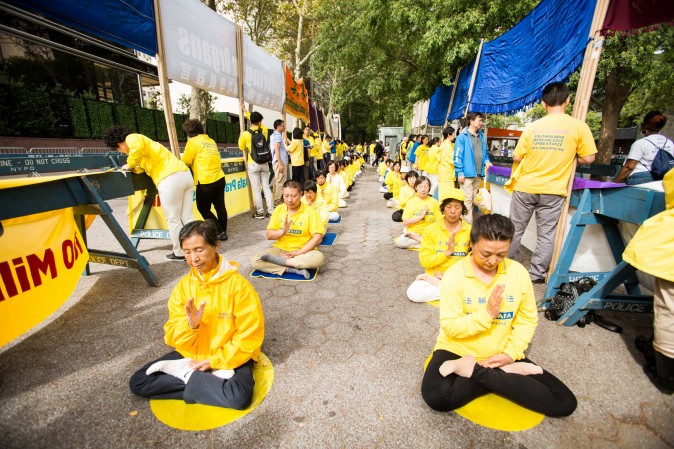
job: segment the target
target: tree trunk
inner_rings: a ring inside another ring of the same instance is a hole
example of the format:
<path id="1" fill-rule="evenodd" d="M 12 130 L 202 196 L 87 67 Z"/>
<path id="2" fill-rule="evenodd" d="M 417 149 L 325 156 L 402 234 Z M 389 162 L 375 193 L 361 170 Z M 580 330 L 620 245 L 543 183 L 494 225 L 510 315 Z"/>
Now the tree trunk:
<path id="1" fill-rule="evenodd" d="M 605 94 L 602 107 L 602 120 L 598 145 L 598 152 L 595 163 L 602 164 L 610 164 L 619 117 L 623 106 L 627 100 L 632 90 L 632 85 L 622 81 L 620 74 L 620 66 L 617 66 L 609 75 L 606 81 Z"/>

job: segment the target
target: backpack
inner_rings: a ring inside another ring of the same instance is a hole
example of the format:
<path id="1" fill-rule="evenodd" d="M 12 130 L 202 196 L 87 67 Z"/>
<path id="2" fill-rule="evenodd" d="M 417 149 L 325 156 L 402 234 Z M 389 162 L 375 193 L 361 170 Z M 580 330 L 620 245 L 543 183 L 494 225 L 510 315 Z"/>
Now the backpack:
<path id="1" fill-rule="evenodd" d="M 563 283 L 560 285 L 560 289 L 550 301 L 550 305 L 545 311 L 545 317 L 549 320 L 556 321 L 572 307 L 579 296 L 591 290 L 597 283 L 591 278 L 587 277 L 584 277 L 574 282 Z"/>
<path id="2" fill-rule="evenodd" d="M 674 168 L 674 157 L 670 153 L 665 150 L 665 146 L 667 145 L 668 139 L 666 139 L 662 147 L 658 147 L 655 143 L 649 140 L 648 141 L 654 145 L 658 150 L 652 162 L 650 171 L 652 175 L 655 180 L 662 180 L 668 171 Z"/>
<path id="3" fill-rule="evenodd" d="M 259 126 L 257 130 L 250 130 L 251 136 L 251 156 L 254 161 L 259 164 L 267 163 L 272 161 L 272 154 L 270 150 L 269 144 L 263 133 L 261 128 Z"/>

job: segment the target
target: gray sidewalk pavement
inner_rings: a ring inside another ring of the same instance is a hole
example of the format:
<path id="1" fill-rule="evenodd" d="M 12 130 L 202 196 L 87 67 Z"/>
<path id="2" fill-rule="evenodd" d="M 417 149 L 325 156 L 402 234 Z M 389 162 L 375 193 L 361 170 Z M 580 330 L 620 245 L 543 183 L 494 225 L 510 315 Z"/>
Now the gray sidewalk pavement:
<path id="1" fill-rule="evenodd" d="M 542 317 L 527 356 L 563 380 L 578 397 L 578 410 L 566 419 L 547 418 L 532 430 L 514 433 L 485 429 L 453 413 L 437 413 L 427 407 L 420 396 L 423 362 L 432 350 L 439 327 L 438 309 L 426 304 L 413 304 L 406 299 L 405 290 L 419 272 L 418 253 L 394 248 L 392 238 L 401 232 L 377 191 L 375 172 L 369 167 L 354 188 L 340 224 L 330 226 L 330 231 L 339 233 L 334 246 L 322 248 L 328 261 L 314 282 L 292 282 L 251 279 L 262 300 L 267 332 L 263 348 L 275 367 L 275 381 L 266 399 L 258 408 L 232 424 L 209 431 L 189 432 L 169 428 L 155 418 L 147 401 L 131 395 L 127 383 L 131 374 L 143 364 L 169 351 L 163 342 L 163 325 L 167 317 L 167 300 L 174 285 L 188 270 L 184 263 L 165 261 L 170 242 L 143 240 L 139 246 L 162 285 L 150 288 L 137 271 L 92 264 L 93 275 L 82 278 L 66 305 L 35 331 L 0 349 L 0 448 L 164 448 L 268 448 L 450 448 L 662 448 L 674 446 L 674 398 L 657 392 L 641 371 L 642 360 L 632 341 L 637 334 L 650 332 L 652 316 L 631 314 L 605 314 L 626 329 L 620 336 L 595 326 L 563 328 Z M 270 245 L 264 238 L 265 221 L 254 220 L 247 214 L 230 219 L 229 240 L 222 245 L 221 253 L 240 264 L 240 271 L 250 279 L 250 256 Z M 88 232 L 91 247 L 118 250 L 116 242 L 99 219 Z M 110 201 L 119 222 L 126 228 L 126 199 Z M 545 286 L 535 286 L 540 299 Z"/>

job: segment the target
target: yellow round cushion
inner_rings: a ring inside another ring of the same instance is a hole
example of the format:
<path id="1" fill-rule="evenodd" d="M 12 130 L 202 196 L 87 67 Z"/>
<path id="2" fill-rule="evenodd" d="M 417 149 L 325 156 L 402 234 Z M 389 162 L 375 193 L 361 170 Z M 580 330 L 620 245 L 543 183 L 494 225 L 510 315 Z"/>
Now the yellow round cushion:
<path id="1" fill-rule="evenodd" d="M 433 300 L 426 303 L 434 307 L 439 308 L 440 302 L 440 300 Z"/>
<path id="2" fill-rule="evenodd" d="M 459 415 L 481 426 L 502 431 L 522 431 L 530 429 L 534 427 L 544 420 L 545 415 L 532 411 L 494 393 L 489 393 L 480 397 L 463 406 L 454 410 Z M 432 353 L 426 360 L 424 366 L 424 372 L 432 357 Z"/>
<path id="3" fill-rule="evenodd" d="M 157 419 L 168 426 L 182 430 L 197 431 L 208 430 L 224 426 L 240 418 L 254 410 L 264 399 L 271 387 L 274 377 L 274 372 L 272 364 L 268 357 L 260 352 L 258 362 L 254 363 L 253 372 L 255 383 L 251 405 L 246 410 L 236 410 L 200 404 L 188 404 L 181 400 L 150 400 L 151 409 Z"/>

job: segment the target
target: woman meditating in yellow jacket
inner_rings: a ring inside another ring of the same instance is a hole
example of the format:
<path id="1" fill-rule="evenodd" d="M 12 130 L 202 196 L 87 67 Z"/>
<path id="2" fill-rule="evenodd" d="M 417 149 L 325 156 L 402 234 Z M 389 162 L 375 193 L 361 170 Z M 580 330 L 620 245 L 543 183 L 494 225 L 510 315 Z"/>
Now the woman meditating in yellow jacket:
<path id="1" fill-rule="evenodd" d="M 408 287 L 407 294 L 410 301 L 417 302 L 426 302 L 440 299 L 440 283 L 446 270 L 456 262 L 466 256 L 470 247 L 470 233 L 471 225 L 461 218 L 466 212 L 464 201 L 465 197 L 462 191 L 458 189 L 452 189 L 440 205 L 441 215 L 437 221 L 427 227 L 422 236 L 419 254 L 420 265 L 425 269 L 425 273 L 417 276 L 415 281 Z"/>
<path id="2" fill-rule="evenodd" d="M 165 325 L 165 343 L 175 350 L 143 367 L 132 376 L 129 383 L 131 391 L 139 396 L 151 399 L 181 399 L 188 403 L 197 403 L 241 410 L 251 403 L 255 383 L 253 377 L 253 361 L 257 361 L 264 336 L 264 320 L 259 297 L 250 283 L 237 271 L 238 265 L 218 255 L 217 227 L 213 221 L 192 221 L 182 229 L 179 238 L 191 271 L 182 278 L 174 289 L 168 302 L 169 318 Z"/>
<path id="3" fill-rule="evenodd" d="M 424 375 L 421 388 L 422 398 L 433 409 L 439 411 L 452 411 L 491 391 L 533 411 L 550 416 L 568 416 L 575 410 L 577 403 L 575 396 L 561 381 L 526 358 L 524 354 L 533 337 L 538 320 L 533 286 L 526 269 L 518 262 L 506 258 L 515 229 L 509 218 L 496 214 L 479 216 L 473 223 L 470 239 L 472 250 L 470 254 L 450 267 L 443 276 L 440 288 L 440 329 L 432 356 Z"/>

